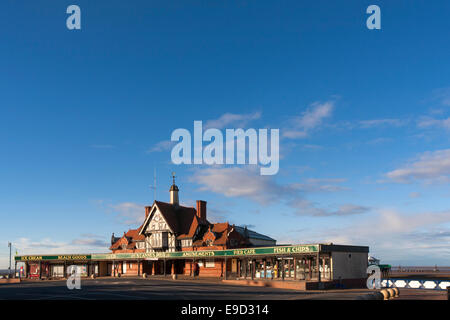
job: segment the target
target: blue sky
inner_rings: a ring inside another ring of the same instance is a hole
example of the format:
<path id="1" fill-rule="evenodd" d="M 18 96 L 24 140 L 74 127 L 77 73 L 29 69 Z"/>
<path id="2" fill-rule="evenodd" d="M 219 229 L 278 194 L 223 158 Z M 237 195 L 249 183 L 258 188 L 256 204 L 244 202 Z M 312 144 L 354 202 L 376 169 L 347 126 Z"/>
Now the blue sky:
<path id="1" fill-rule="evenodd" d="M 450 116 L 450 2 L 442 1 L 264 1 L 134 1 L 132 5 L 123 1 L 45 1 L 23 2 L 4 0 L 0 6 L 0 244 L 0 268 L 7 267 L 8 241 L 12 241 L 20 253 L 105 252 L 112 232 L 119 234 L 138 225 L 144 215 L 143 206 L 153 203 L 153 171 L 157 172 L 157 199 L 168 202 L 171 171 L 176 171 L 181 203 L 193 206 L 196 199 L 207 200 L 209 219 L 250 226 L 285 243 L 327 242 L 369 245 L 372 254 L 391 264 L 450 265 L 450 148 L 449 144 Z M 278 175 L 261 177 L 252 166 L 178 166 L 172 165 L 167 141 L 175 128 L 193 129 L 193 120 L 212 121 L 221 128 L 280 128 L 281 161 Z M 66 28 L 66 7 L 74 3 L 81 7 L 82 30 L 71 31 Z M 367 30 L 365 9 L 372 4 L 380 5 L 382 30 Z"/>

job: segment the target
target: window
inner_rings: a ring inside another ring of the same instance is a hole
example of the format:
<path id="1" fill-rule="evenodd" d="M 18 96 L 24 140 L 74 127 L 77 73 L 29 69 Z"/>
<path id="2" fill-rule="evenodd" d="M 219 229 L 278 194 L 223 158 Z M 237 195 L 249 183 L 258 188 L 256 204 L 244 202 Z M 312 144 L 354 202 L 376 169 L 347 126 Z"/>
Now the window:
<path id="1" fill-rule="evenodd" d="M 205 261 L 205 267 L 207 268 L 211 268 L 215 267 L 215 264 L 214 259 L 209 259 Z"/>
<path id="2" fill-rule="evenodd" d="M 168 234 L 167 232 L 163 232 L 162 235 L 162 246 L 164 247 L 168 247 Z"/>

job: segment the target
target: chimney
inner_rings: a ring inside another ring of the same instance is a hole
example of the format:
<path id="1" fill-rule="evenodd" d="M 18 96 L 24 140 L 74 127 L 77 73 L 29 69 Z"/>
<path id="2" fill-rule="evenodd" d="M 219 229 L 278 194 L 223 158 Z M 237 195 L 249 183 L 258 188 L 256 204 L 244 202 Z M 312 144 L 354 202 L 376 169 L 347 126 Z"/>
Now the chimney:
<path id="1" fill-rule="evenodd" d="M 196 201 L 197 209 L 197 216 L 202 220 L 206 221 L 207 213 L 207 211 L 206 206 L 207 202 L 202 200 L 198 200 Z"/>
<path id="2" fill-rule="evenodd" d="M 145 206 L 145 218 L 147 218 L 150 212 L 150 209 L 153 208 L 149 206 Z"/>

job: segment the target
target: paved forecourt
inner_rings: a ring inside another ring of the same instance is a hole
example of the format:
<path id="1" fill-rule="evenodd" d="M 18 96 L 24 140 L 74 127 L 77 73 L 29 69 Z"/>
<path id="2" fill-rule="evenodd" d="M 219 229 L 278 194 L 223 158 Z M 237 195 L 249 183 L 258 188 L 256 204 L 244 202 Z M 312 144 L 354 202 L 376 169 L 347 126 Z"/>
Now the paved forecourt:
<path id="1" fill-rule="evenodd" d="M 29 300 L 94 300 L 98 299 L 119 300 L 246 300 L 285 300 L 308 299 L 356 299 L 356 297 L 371 292 L 365 289 L 359 289 L 334 292 L 321 292 L 315 291 L 307 292 L 261 287 L 253 287 L 229 285 L 223 284 L 218 281 L 192 280 L 145 279 L 137 278 L 105 278 L 103 279 L 82 279 L 80 290 L 69 290 L 66 285 L 66 281 L 27 281 L 17 284 L 10 284 L 0 285 L 0 299 Z"/>

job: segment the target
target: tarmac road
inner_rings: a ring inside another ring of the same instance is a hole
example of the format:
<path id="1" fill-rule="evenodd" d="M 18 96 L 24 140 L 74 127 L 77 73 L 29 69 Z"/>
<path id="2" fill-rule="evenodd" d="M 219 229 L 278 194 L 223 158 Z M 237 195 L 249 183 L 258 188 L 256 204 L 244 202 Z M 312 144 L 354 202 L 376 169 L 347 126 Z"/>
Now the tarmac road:
<path id="1" fill-rule="evenodd" d="M 311 291 L 305 292 L 273 288 L 229 285 L 216 282 L 157 279 L 127 278 L 103 278 L 101 279 L 87 279 L 81 280 L 81 289 L 68 290 L 65 280 L 57 281 L 25 281 L 19 284 L 0 284 L 0 300 L 295 300 L 299 299 L 324 300 L 352 300 L 371 291 L 363 289 L 330 291 Z"/>

